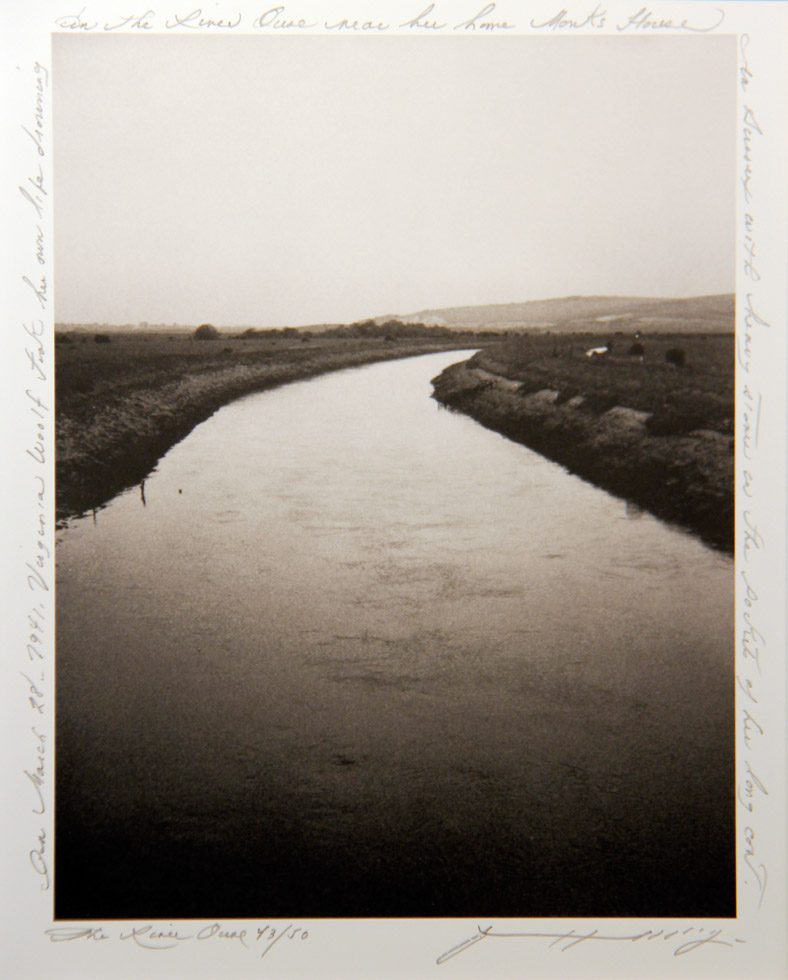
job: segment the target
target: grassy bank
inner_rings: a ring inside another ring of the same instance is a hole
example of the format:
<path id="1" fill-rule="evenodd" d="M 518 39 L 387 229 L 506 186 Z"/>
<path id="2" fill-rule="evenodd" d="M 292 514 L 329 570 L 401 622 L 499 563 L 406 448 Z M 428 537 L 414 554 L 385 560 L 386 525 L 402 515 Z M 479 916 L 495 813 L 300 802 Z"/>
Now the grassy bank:
<path id="1" fill-rule="evenodd" d="M 436 398 L 443 404 L 469 414 L 483 424 L 538 451 L 586 479 L 641 506 L 660 517 L 686 526 L 717 548 L 734 551 L 733 424 L 734 339 L 732 335 L 637 337 L 620 334 L 612 337 L 612 349 L 602 357 L 588 358 L 586 351 L 600 343 L 599 337 L 538 335 L 513 337 L 482 350 L 464 365 L 450 367 L 434 381 Z"/>
<path id="2" fill-rule="evenodd" d="M 127 333 L 99 334 L 73 333 L 59 335 L 56 347 L 56 424 L 57 516 L 60 521 L 101 506 L 120 491 L 144 480 L 163 454 L 221 406 L 242 395 L 338 369 L 439 350 L 475 346 L 472 338 L 371 338 L 306 335 L 289 336 L 260 334 L 242 337 L 221 336 L 207 341 L 194 340 L 190 335 Z"/>

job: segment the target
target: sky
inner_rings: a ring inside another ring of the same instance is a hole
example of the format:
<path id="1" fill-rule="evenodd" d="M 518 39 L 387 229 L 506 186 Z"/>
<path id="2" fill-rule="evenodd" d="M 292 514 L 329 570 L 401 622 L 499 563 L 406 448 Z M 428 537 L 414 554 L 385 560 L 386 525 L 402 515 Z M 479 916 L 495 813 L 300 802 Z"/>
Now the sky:
<path id="1" fill-rule="evenodd" d="M 512 302 L 572 295 L 690 296 L 734 291 L 735 216 L 735 37 L 374 37 L 53 35 L 56 320 L 60 322 L 159 323 L 276 326 L 334 323 L 440 307 Z"/>

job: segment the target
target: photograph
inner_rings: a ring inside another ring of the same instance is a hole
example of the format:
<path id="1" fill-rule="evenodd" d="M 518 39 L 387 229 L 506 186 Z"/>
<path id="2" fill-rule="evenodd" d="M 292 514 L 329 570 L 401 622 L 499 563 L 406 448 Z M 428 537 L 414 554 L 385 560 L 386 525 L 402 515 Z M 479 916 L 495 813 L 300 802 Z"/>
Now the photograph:
<path id="1" fill-rule="evenodd" d="M 734 920 L 737 916 L 735 698 L 735 412 L 739 43 L 734 33 L 475 34 L 472 21 L 445 36 L 252 33 L 65 31 L 51 35 L 56 523 L 54 922 L 104 920 L 562 918 Z"/>

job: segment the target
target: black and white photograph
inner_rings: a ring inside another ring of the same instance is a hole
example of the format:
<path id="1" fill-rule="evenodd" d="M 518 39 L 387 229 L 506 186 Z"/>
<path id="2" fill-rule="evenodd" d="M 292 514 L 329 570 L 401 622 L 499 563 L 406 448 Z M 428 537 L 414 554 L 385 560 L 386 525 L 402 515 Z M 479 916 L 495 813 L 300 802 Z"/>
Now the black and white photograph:
<path id="1" fill-rule="evenodd" d="M 778 75 L 768 15 L 747 33 L 742 4 L 560 7 L 465 3 L 225 6 L 123 10 L 113 1 L 53 11 L 40 58 L 15 63 L 22 164 L 12 186 L 23 230 L 16 294 L 17 416 L 5 414 L 28 499 L 8 539 L 18 582 L 7 589 L 14 681 L 27 713 L 7 741 L 27 825 L 6 837 L 47 909 L 39 935 L 61 976 L 302 976 L 571 976 L 595 956 L 592 976 L 745 976 L 745 955 L 775 964 L 786 939 L 766 936 L 784 896 L 784 742 L 777 727 L 784 683 L 785 384 L 761 379 L 784 358 L 784 246 L 765 235 L 785 210 L 785 192 L 767 197 L 787 148 L 775 106 L 757 97 Z M 402 963 L 329 936 L 393 936 L 402 927 Z M 659 948 L 665 972 L 633 965 Z M 34 961 L 9 976 L 37 977 Z"/>
<path id="2" fill-rule="evenodd" d="M 53 39 L 58 515 L 56 910 L 58 917 L 353 916 L 732 916 L 735 912 L 733 809 L 733 476 L 735 41 L 732 37 L 563 39 L 365 38 L 65 37 Z"/>

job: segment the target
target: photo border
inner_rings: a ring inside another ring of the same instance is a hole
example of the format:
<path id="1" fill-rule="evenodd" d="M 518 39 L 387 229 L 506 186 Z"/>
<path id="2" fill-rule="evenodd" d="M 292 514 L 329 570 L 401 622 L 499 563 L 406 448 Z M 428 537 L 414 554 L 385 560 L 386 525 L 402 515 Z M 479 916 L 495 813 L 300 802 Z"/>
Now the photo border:
<path id="1" fill-rule="evenodd" d="M 259 976 L 316 977 L 528 976 L 548 977 L 777 977 L 786 973 L 786 620 L 786 323 L 788 319 L 788 141 L 786 134 L 788 75 L 784 54 L 788 9 L 785 2 L 655 2 L 567 3 L 442 0 L 421 3 L 324 0 L 272 3 L 166 3 L 145 9 L 121 0 L 67 3 L 40 0 L 3 13 L 4 130 L 3 263 L 6 309 L 2 363 L 3 443 L 9 473 L 2 486 L 8 519 L 3 538 L 4 764 L 3 850 L 6 975 L 17 977 Z M 306 920 L 289 924 L 309 931 L 308 941 L 290 939 L 284 921 L 116 922 L 65 923 L 52 921 L 54 720 L 54 323 L 51 34 L 59 32 L 110 33 L 227 33 L 433 36 L 474 36 L 480 45 L 497 36 L 656 36 L 721 33 L 738 36 L 736 311 L 736 784 L 738 916 L 730 920 L 553 919 Z M 233 934 L 247 928 L 246 943 Z"/>

